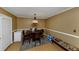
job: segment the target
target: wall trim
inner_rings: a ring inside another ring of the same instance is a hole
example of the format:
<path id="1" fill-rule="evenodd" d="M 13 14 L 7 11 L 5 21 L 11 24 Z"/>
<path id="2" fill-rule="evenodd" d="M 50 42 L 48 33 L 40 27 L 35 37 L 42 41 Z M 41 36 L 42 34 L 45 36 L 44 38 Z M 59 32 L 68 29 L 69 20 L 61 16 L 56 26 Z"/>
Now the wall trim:
<path id="1" fill-rule="evenodd" d="M 54 32 L 65 35 L 70 36 L 76 38 L 78 38 L 79 40 L 79 36 L 78 36 L 71 34 L 59 31 L 46 28 L 44 28 L 44 29 Z"/>
<path id="2" fill-rule="evenodd" d="M 78 38 L 79 40 L 79 36 L 78 36 L 71 34 L 59 31 L 51 29 L 46 28 L 42 28 L 43 29 L 44 29 L 54 32 L 65 35 L 70 36 L 76 38 Z M 19 31 L 26 30 L 30 28 L 25 28 L 27 29 L 17 29 L 12 32 Z M 41 28 L 40 28 L 40 29 L 41 29 Z"/>

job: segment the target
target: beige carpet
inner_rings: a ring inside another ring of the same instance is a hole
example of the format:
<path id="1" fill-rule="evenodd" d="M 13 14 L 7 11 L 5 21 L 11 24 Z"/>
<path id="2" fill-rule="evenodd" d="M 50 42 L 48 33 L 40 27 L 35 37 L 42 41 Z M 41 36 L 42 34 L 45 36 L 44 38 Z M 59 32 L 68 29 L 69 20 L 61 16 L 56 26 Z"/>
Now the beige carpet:
<path id="1" fill-rule="evenodd" d="M 27 50 L 30 51 L 65 51 L 63 49 L 54 43 L 53 44 L 49 43 L 41 46 L 40 46 L 29 49 Z"/>
<path id="2" fill-rule="evenodd" d="M 44 45 L 43 45 L 29 49 L 26 51 L 65 51 L 63 49 L 54 43 L 53 44 L 49 43 Z M 7 48 L 6 51 L 19 51 L 20 49 L 20 42 L 15 42 L 17 43 L 14 43 Z"/>

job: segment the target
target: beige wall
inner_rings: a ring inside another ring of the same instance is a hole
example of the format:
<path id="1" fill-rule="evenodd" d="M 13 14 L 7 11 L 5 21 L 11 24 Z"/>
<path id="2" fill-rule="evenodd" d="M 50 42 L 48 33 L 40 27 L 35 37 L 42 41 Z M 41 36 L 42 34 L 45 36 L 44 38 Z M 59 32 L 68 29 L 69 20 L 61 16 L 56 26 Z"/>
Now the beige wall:
<path id="1" fill-rule="evenodd" d="M 46 27 L 49 29 L 58 31 L 67 33 L 67 34 L 79 36 L 79 8 L 74 8 L 72 9 L 60 14 L 50 18 L 46 21 Z M 70 44 L 74 45 L 79 48 L 79 38 L 78 38 L 71 36 L 59 33 L 55 32 L 49 30 L 50 33 L 63 40 L 66 42 L 70 43 Z M 76 29 L 76 32 L 73 32 L 74 29 Z"/>
<path id="2" fill-rule="evenodd" d="M 15 30 L 16 30 L 17 26 L 16 27 L 17 23 L 16 24 L 17 19 L 16 21 L 17 17 L 3 9 L 3 8 L 0 7 L 0 13 L 4 14 L 8 16 L 12 17 L 12 29 Z"/>
<path id="3" fill-rule="evenodd" d="M 67 33 L 67 34 L 79 36 L 79 8 L 74 8 L 72 9 L 60 14 L 50 18 L 47 20 L 39 20 L 39 22 L 38 27 L 41 28 L 45 28 L 45 27 L 49 29 L 58 31 Z M 8 16 L 12 17 L 13 21 L 12 19 L 12 25 L 13 29 L 12 27 L 13 30 L 18 29 L 23 29 L 29 27 L 31 27 L 32 21 L 32 19 L 20 18 L 18 18 L 10 13 L 1 8 L 0 9 L 0 13 L 2 13 Z M 79 38 L 78 38 L 71 36 L 59 33 L 53 31 L 47 30 L 48 32 L 61 39 L 64 41 L 69 43 L 79 48 Z M 74 29 L 76 29 L 76 32 L 73 32 Z"/>
<path id="4" fill-rule="evenodd" d="M 17 18 L 17 29 L 22 29 L 31 27 L 32 23 L 32 19 L 21 18 Z M 45 20 L 38 20 L 38 28 L 44 28 L 45 26 Z"/>

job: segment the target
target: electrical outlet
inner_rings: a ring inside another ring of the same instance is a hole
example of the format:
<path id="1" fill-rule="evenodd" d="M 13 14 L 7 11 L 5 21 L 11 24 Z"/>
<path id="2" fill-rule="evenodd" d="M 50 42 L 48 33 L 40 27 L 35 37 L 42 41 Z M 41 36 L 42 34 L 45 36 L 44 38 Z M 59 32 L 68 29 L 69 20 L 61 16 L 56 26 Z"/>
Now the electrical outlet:
<path id="1" fill-rule="evenodd" d="M 75 34 L 76 30 L 76 29 L 74 29 L 73 31 Z"/>

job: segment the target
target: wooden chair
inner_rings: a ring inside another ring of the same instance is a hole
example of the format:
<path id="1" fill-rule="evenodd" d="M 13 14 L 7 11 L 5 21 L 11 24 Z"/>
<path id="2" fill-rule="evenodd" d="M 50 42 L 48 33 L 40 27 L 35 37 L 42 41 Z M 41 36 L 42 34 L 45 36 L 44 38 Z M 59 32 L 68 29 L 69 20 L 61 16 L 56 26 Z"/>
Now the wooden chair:
<path id="1" fill-rule="evenodd" d="M 35 43 L 35 47 L 36 45 L 37 40 L 41 45 L 40 33 L 39 32 L 35 32 L 31 34 L 32 36 L 32 41 L 36 42 Z"/>
<path id="2" fill-rule="evenodd" d="M 24 43 L 24 37 L 25 33 L 23 29 L 21 37 L 22 46 Z"/>
<path id="3" fill-rule="evenodd" d="M 29 45 L 31 40 L 30 34 L 31 36 L 31 32 L 27 30 L 26 33 L 23 29 L 22 34 L 22 46 L 25 42 L 29 42 Z"/>
<path id="4" fill-rule="evenodd" d="M 39 33 L 42 39 L 44 37 L 43 32 L 44 34 L 44 30 L 42 29 L 38 31 L 40 32 Z"/>
<path id="5" fill-rule="evenodd" d="M 29 42 L 30 45 L 31 37 L 31 31 L 27 30 L 26 32 L 25 39 L 28 43 Z"/>

